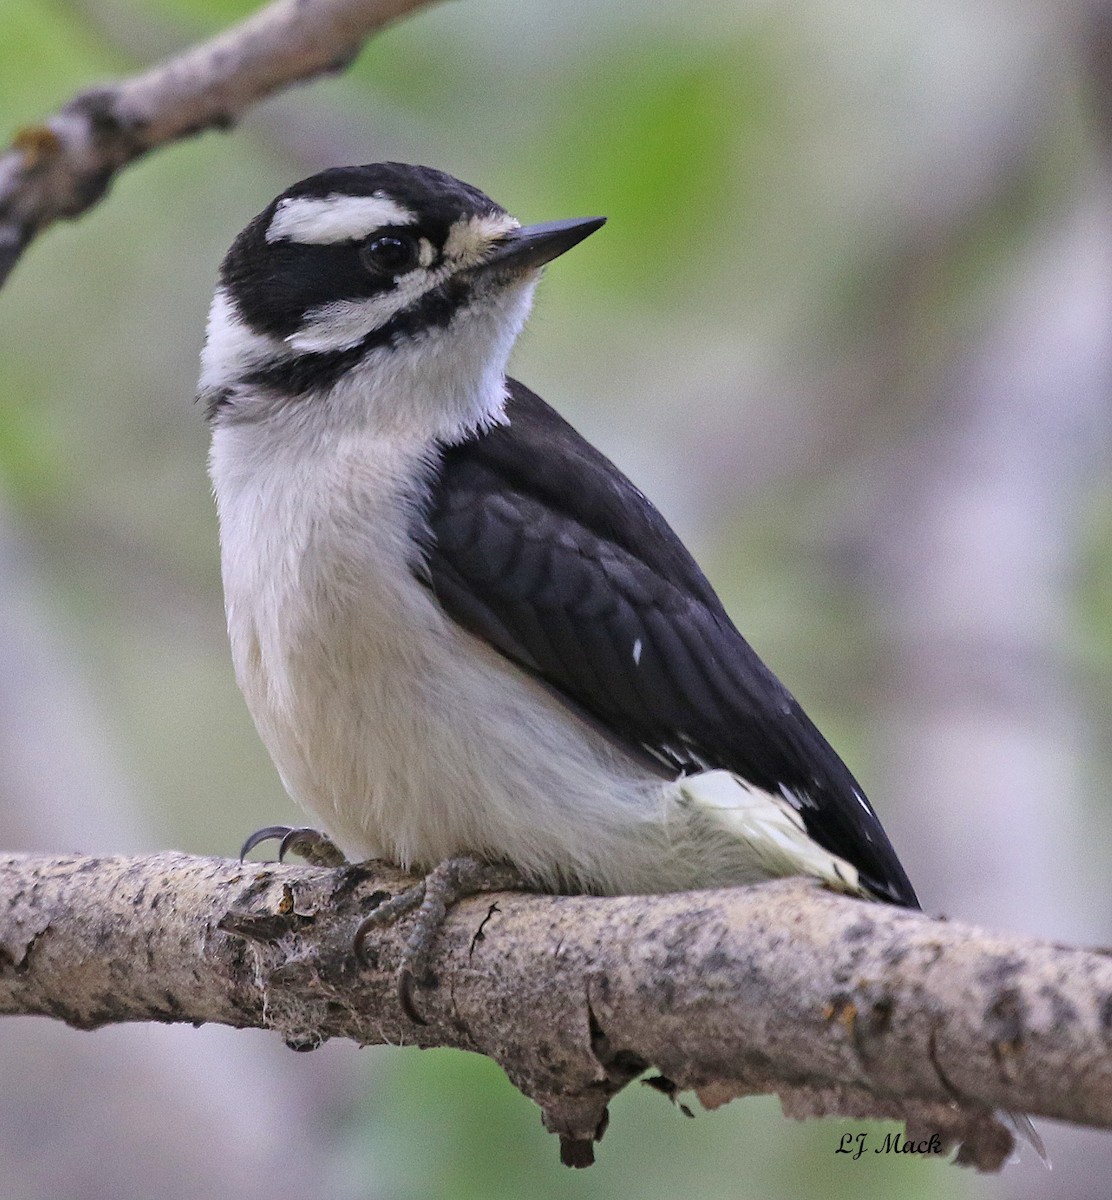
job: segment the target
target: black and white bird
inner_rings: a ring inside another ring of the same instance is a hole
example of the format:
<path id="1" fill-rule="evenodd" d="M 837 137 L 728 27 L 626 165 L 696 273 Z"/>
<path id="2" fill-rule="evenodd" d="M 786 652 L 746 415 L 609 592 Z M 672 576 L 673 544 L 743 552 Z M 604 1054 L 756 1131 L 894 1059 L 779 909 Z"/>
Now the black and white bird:
<path id="1" fill-rule="evenodd" d="M 600 228 L 602 217 L 525 226 L 478 190 L 432 168 L 385 163 L 324 171 L 287 189 L 241 232 L 225 258 L 210 315 L 199 386 L 212 429 L 211 471 L 219 512 L 227 619 L 237 679 L 285 786 L 352 858 L 380 857 L 425 872 L 459 856 L 512 866 L 531 887 L 603 894 L 661 892 L 807 872 L 846 892 L 914 907 L 916 895 L 861 787 L 804 712 L 739 633 L 690 554 L 647 498 L 540 398 L 504 373 L 543 265 Z"/>

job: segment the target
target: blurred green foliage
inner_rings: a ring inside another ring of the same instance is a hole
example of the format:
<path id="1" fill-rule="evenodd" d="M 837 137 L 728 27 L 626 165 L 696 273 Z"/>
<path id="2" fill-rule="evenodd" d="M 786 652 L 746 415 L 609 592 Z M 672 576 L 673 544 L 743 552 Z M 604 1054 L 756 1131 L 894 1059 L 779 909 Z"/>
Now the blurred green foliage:
<path id="1" fill-rule="evenodd" d="M 396 1200 L 418 1200 L 429 1195 L 464 1200 L 614 1200 L 618 1197 L 698 1197 L 702 1200 L 764 1200 L 809 1194 L 835 1200 L 898 1195 L 906 1200 L 964 1194 L 951 1166 L 873 1154 L 856 1162 L 835 1154 L 841 1132 L 868 1130 L 874 1147 L 893 1126 L 825 1122 L 808 1126 L 784 1120 L 774 1099 L 752 1099 L 709 1114 L 697 1109 L 692 1121 L 657 1092 L 635 1084 L 612 1103 L 610 1129 L 598 1148 L 595 1166 L 576 1173 L 560 1166 L 553 1138 L 542 1129 L 538 1109 L 522 1100 L 495 1064 L 461 1052 L 391 1050 L 378 1055 L 375 1089 L 369 1093 L 359 1133 L 366 1140 L 369 1161 Z"/>

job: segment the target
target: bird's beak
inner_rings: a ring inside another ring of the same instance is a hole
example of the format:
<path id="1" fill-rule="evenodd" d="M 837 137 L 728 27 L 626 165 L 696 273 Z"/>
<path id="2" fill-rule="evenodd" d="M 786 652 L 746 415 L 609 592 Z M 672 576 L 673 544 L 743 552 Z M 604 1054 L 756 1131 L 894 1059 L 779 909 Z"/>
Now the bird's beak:
<path id="1" fill-rule="evenodd" d="M 522 227 L 505 234 L 492 249 L 477 271 L 508 269 L 515 272 L 540 267 L 570 249 L 602 226 L 606 220 L 605 216 L 564 220 Z"/>

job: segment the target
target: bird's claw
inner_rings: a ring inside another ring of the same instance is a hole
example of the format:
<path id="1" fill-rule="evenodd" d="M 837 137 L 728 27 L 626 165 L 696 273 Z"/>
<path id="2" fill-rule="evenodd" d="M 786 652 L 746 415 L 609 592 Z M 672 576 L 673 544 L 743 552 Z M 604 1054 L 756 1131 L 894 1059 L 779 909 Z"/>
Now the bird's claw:
<path id="1" fill-rule="evenodd" d="M 480 893 L 510 890 L 528 890 L 528 885 L 517 870 L 507 864 L 492 864 L 467 855 L 441 861 L 424 879 L 377 906 L 359 925 L 354 935 L 353 950 L 360 964 L 368 965 L 366 942 L 371 931 L 387 927 L 416 909 L 414 927 L 407 938 L 397 976 L 397 994 L 400 1007 L 407 1017 L 417 1025 L 427 1024 L 415 1005 L 415 989 L 428 979 L 432 948 L 451 907 L 461 900 Z"/>
<path id="2" fill-rule="evenodd" d="M 279 840 L 277 862 L 282 863 L 288 853 L 296 853 L 314 866 L 337 867 L 345 865 L 348 861 L 341 850 L 324 834 L 311 828 L 276 825 L 259 829 L 248 837 L 241 848 L 239 858 L 242 863 L 250 851 L 265 841 Z"/>

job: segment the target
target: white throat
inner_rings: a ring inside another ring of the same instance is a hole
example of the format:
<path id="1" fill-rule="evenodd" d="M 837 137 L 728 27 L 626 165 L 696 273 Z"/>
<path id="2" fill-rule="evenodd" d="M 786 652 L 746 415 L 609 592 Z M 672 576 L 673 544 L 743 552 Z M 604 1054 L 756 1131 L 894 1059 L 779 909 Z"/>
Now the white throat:
<path id="1" fill-rule="evenodd" d="M 528 279 L 484 291 L 457 312 L 447 326 L 431 328 L 397 344 L 375 347 L 329 387 L 287 399 L 274 389 L 245 383 L 243 378 L 264 365 L 290 363 L 303 354 L 297 333 L 284 340 L 255 332 L 247 324 L 224 289 L 218 290 L 211 305 L 199 387 L 202 400 L 222 394 L 226 409 L 216 422 L 261 421 L 331 433 L 357 429 L 427 444 L 456 440 L 470 430 L 501 421 L 506 396 L 504 376 L 509 355 L 530 311 L 537 278 L 536 271 Z M 355 341 L 374 331 L 370 322 Z"/>

